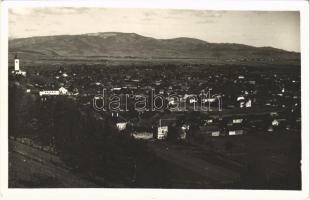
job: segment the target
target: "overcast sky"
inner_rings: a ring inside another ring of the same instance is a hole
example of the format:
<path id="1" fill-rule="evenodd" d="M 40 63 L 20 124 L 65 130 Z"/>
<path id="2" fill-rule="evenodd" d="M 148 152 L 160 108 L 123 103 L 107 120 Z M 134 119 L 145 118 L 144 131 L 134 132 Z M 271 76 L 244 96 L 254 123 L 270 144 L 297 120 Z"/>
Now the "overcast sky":
<path id="1" fill-rule="evenodd" d="M 9 38 L 18 38 L 36 36 L 91 33 L 100 32 L 132 32 L 146 36 L 163 39 L 179 37 L 191 37 L 201 39 L 209 42 L 224 43 L 238 43 L 256 46 L 270 46 L 287 50 L 300 52 L 300 35 L 299 31 L 300 27 L 299 12 L 291 11 L 274 11 L 270 12 L 260 11 L 256 12 L 252 11 L 219 11 L 152 9 L 123 9 L 101 8 L 14 8 L 9 10 Z"/>

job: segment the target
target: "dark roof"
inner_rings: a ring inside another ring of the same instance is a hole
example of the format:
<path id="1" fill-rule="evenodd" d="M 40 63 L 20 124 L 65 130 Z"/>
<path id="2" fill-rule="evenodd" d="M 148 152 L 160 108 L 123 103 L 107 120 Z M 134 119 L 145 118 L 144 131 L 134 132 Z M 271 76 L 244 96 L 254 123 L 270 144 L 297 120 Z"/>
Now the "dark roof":
<path id="1" fill-rule="evenodd" d="M 220 131 L 220 130 L 219 126 L 213 125 L 211 126 L 201 126 L 200 129 L 201 132 L 210 131 Z"/>
<path id="2" fill-rule="evenodd" d="M 243 124 L 234 124 L 232 125 L 227 127 L 229 131 L 230 130 L 242 130 L 245 128 L 241 125 Z"/>
<path id="3" fill-rule="evenodd" d="M 117 118 L 116 124 L 117 123 L 124 123 L 128 121 L 129 120 L 125 120 L 127 119 L 122 116 L 120 114 Z"/>

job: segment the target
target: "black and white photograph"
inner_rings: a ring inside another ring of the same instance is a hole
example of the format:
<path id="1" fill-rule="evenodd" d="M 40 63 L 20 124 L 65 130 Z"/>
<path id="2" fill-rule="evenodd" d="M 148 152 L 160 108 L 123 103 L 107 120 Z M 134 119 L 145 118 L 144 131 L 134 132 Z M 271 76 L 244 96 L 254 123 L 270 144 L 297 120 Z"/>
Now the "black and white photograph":
<path id="1" fill-rule="evenodd" d="M 87 6 L 41 6 L 11 6 L 7 8 L 7 41 L 6 67 L 6 72 L 2 78 L 7 79 L 7 125 L 8 189 L 106 188 L 121 189 L 175 189 L 186 190 L 193 189 L 302 191 L 304 170 L 302 164 L 306 158 L 302 157 L 303 140 L 304 122 L 309 102 L 303 101 L 304 93 L 310 90 L 301 86 L 309 74 L 303 74 L 301 18 L 301 10 L 245 10 L 176 8 Z"/>

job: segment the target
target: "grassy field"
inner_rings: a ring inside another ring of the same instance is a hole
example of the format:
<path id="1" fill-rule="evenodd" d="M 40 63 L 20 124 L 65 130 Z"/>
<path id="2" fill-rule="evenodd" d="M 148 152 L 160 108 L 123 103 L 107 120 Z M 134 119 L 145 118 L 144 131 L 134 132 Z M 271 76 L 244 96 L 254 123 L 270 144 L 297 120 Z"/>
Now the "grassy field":
<path id="1" fill-rule="evenodd" d="M 199 144 L 194 142 L 186 143 L 171 143 L 163 141 L 150 141 L 146 143 L 145 151 L 136 157 L 136 169 L 133 181 L 131 185 L 113 184 L 101 177 L 73 173 L 57 156 L 31 147 L 13 140 L 9 140 L 9 187 L 14 188 L 64 188 L 68 187 L 75 188 L 96 188 L 103 187 L 136 188 L 166 188 L 243 189 L 268 189 L 291 190 L 300 190 L 301 186 L 300 155 L 300 134 L 292 132 L 273 134 L 250 134 L 241 136 L 221 137 L 209 137 L 205 144 Z M 227 148 L 227 143 L 231 143 L 230 148 Z"/>
<path id="2" fill-rule="evenodd" d="M 70 172 L 70 171 L 65 165 L 57 156 L 47 153 L 12 140 L 10 140 L 9 143 L 10 148 L 9 155 L 9 187 L 13 188 L 63 188 L 98 187 L 95 183 L 82 178 Z"/>
<path id="3" fill-rule="evenodd" d="M 282 62 L 280 61 L 275 62 L 253 61 L 230 60 L 209 58 L 148 58 L 138 57 L 134 58 L 118 57 L 59 57 L 46 57 L 21 57 L 21 65 L 26 67 L 31 66 L 47 66 L 84 65 L 89 66 L 89 65 L 118 66 L 141 66 L 164 65 L 227 65 L 249 66 L 256 67 L 264 67 L 271 68 L 269 67 L 291 68 L 296 68 L 300 67 L 300 61 L 295 60 Z M 14 54 L 10 54 L 9 62 L 9 66 L 14 66 L 13 60 Z"/>
<path id="4" fill-rule="evenodd" d="M 205 144 L 198 144 L 194 142 L 190 144 L 171 144 L 164 142 L 149 143 L 149 146 L 157 156 L 165 160 L 173 165 L 176 165 L 192 172 L 192 174 L 198 174 L 201 179 L 196 179 L 196 184 L 200 182 L 206 182 L 203 186 L 196 185 L 196 187 L 209 188 L 251 189 L 268 189 L 291 190 L 301 190 L 300 154 L 300 133 L 292 132 L 273 134 L 250 134 L 241 136 L 219 137 L 209 137 Z M 189 176 L 187 180 L 191 180 L 195 176 Z M 173 169 L 169 169 L 172 174 L 175 173 Z M 206 184 L 209 180 L 212 184 Z M 230 144 L 228 149 L 227 147 L 228 142 Z"/>

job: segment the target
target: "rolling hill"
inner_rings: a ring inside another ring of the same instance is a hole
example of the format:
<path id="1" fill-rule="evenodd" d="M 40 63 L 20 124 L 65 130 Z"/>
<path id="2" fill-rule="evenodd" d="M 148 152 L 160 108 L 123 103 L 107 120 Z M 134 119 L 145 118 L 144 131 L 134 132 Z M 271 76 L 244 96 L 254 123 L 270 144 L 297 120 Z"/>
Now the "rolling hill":
<path id="1" fill-rule="evenodd" d="M 288 61 L 300 62 L 300 53 L 290 52 L 283 50 L 270 47 L 255 47 L 241 44 L 225 43 L 211 43 L 197 39 L 184 37 L 171 39 L 157 39 L 149 37 L 145 37 L 134 33 L 103 32 L 101 33 L 94 33 L 78 35 L 67 35 L 47 36 L 13 39 L 9 40 L 9 51 L 10 55 L 17 53 L 23 57 L 30 59 L 45 58 L 43 59 L 54 58 L 74 58 L 79 57 L 84 58 L 103 57 L 134 58 L 155 58 L 159 59 L 163 58 L 184 59 L 206 59 L 256 61 L 263 61 L 274 62 L 279 61 L 283 62 Z"/>

